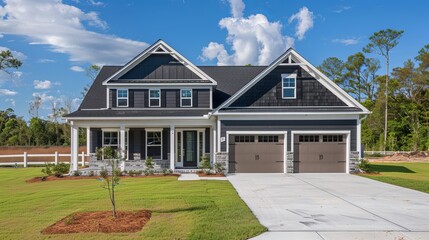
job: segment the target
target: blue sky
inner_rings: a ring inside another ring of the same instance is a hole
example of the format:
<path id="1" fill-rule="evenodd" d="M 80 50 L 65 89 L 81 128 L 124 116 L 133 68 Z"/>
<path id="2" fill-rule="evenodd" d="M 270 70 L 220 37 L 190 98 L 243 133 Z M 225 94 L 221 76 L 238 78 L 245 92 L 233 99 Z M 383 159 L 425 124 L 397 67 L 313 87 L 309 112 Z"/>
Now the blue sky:
<path id="1" fill-rule="evenodd" d="M 426 16 L 429 3 L 425 1 L 376 1 L 303 1 L 281 0 L 259 1 L 223 0 L 171 0 L 131 1 L 77 0 L 5 0 L 0 5 L 0 49 L 9 49 L 23 61 L 24 65 L 10 76 L 0 72 L 0 109 L 13 108 L 17 114 L 28 118 L 28 105 L 34 95 L 40 95 L 45 100 L 39 115 L 46 117 L 50 112 L 51 101 L 61 105 L 64 99 L 73 100 L 76 106 L 79 104 L 83 87 L 90 82 L 84 71 L 92 63 L 114 65 L 123 64 L 143 50 L 150 44 L 161 38 L 181 53 L 196 65 L 237 65 L 249 63 L 265 65 L 278 56 L 288 47 L 292 46 L 317 67 L 326 57 L 335 56 L 342 59 L 361 50 L 368 42 L 368 37 L 374 32 L 385 28 L 401 29 L 405 31 L 404 35 L 399 44 L 392 53 L 392 67 L 400 66 L 407 59 L 415 57 L 419 49 L 429 42 L 428 20 Z"/>

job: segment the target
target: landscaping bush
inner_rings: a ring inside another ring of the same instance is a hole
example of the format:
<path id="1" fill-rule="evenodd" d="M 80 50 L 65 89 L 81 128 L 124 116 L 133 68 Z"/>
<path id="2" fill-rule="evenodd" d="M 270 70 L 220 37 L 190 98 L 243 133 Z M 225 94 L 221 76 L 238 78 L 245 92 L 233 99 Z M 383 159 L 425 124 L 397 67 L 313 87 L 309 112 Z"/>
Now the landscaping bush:
<path id="1" fill-rule="evenodd" d="M 129 170 L 128 173 L 128 175 L 132 177 L 137 176 L 138 176 L 142 175 L 143 171 L 141 170 Z"/>
<path id="2" fill-rule="evenodd" d="M 148 157 L 145 161 L 146 169 L 145 168 L 144 173 L 147 177 L 149 175 L 153 175 L 154 173 L 154 163 L 152 157 Z"/>
<path id="3" fill-rule="evenodd" d="M 64 163 L 60 163 L 56 165 L 54 164 L 47 164 L 46 162 L 45 167 L 45 168 L 41 170 L 41 172 L 50 176 L 55 175 L 53 176 L 60 177 L 62 177 L 64 173 L 65 174 L 69 173 L 70 166 Z"/>
<path id="4" fill-rule="evenodd" d="M 162 170 L 162 174 L 165 175 L 171 175 L 173 172 L 171 169 L 165 168 Z"/>
<path id="5" fill-rule="evenodd" d="M 368 160 L 364 159 L 362 159 L 357 165 L 357 166 L 362 172 L 367 173 L 371 173 L 372 171 L 371 169 L 371 165 Z"/>
<path id="6" fill-rule="evenodd" d="M 220 163 L 215 163 L 214 165 L 214 169 L 217 174 L 219 174 L 223 173 L 223 172 L 225 169 L 224 165 Z"/>
<path id="7" fill-rule="evenodd" d="M 73 176 L 81 176 L 81 172 L 78 170 L 73 172 Z"/>
<path id="8" fill-rule="evenodd" d="M 93 171 L 89 171 L 88 176 L 93 177 L 91 176 L 95 176 L 95 172 Z"/>
<path id="9" fill-rule="evenodd" d="M 202 156 L 201 157 L 200 166 L 199 168 L 203 170 L 205 174 L 211 174 L 211 166 L 209 157 L 206 155 Z"/>

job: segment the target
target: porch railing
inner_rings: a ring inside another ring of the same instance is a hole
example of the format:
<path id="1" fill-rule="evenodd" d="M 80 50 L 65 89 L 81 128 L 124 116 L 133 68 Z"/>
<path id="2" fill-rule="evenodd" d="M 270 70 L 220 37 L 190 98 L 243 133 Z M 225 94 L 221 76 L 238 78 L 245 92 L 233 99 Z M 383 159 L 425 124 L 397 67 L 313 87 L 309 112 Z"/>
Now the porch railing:
<path id="1" fill-rule="evenodd" d="M 12 166 L 23 165 L 23 167 L 26 167 L 30 165 L 42 165 L 46 163 L 54 163 L 55 165 L 59 163 L 59 157 L 71 157 L 71 154 L 61 154 L 57 152 L 53 154 L 28 154 L 26 151 L 22 154 L 4 155 L 0 155 L 0 161 L 0 166 Z M 88 160 L 85 158 L 91 156 L 82 152 L 82 153 L 77 155 L 80 157 L 80 162 L 81 166 L 85 166 L 89 161 L 89 157 Z M 39 161 L 37 162 L 28 160 L 32 157 L 41 157 L 54 158 L 46 161 Z M 1 161 L 4 158 L 22 158 L 22 161 L 15 161 L 5 162 Z M 64 161 L 66 162 L 62 162 L 60 163 L 70 164 L 70 161 Z"/>

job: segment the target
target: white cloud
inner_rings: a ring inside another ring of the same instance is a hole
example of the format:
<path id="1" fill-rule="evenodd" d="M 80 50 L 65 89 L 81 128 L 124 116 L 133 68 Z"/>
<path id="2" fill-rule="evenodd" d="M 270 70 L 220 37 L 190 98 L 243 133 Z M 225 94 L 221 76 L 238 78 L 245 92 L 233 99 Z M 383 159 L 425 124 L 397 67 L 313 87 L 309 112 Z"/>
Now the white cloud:
<path id="1" fill-rule="evenodd" d="M 5 36 L 2 34 L 0 34 L 0 38 L 3 38 Z"/>
<path id="2" fill-rule="evenodd" d="M 53 96 L 47 95 L 47 93 L 34 92 L 32 95 L 34 97 L 38 96 L 39 97 L 41 98 L 42 102 L 43 103 L 45 103 L 56 99 Z"/>
<path id="3" fill-rule="evenodd" d="M 106 4 L 104 2 L 92 0 L 87 1 L 92 5 L 95 6 L 103 6 Z"/>
<path id="4" fill-rule="evenodd" d="M 13 96 L 17 94 L 18 94 L 18 92 L 7 89 L 0 89 L 0 95 L 9 96 Z"/>
<path id="5" fill-rule="evenodd" d="M 108 64 L 122 64 L 130 59 L 147 47 L 147 43 L 131 40 L 87 30 L 85 26 L 96 26 L 102 29 L 107 28 L 107 23 L 99 18 L 98 14 L 94 12 L 85 12 L 78 8 L 64 3 L 60 0 L 37 0 L 37 6 L 34 5 L 34 0 L 5 0 L 4 6 L 0 6 L 0 32 L 3 34 L 18 35 L 27 37 L 31 44 L 39 44 L 48 45 L 53 52 L 68 54 L 71 61 L 81 61 L 99 65 Z"/>
<path id="6" fill-rule="evenodd" d="M 0 71 L 0 86 L 4 84 L 4 83 L 11 82 L 14 86 L 18 85 L 21 79 L 20 79 L 23 74 L 21 71 L 15 71 L 7 73 L 3 71 Z"/>
<path id="7" fill-rule="evenodd" d="M 70 70 L 74 71 L 75 72 L 83 72 L 86 70 L 79 66 L 73 66 L 69 68 L 71 69 Z"/>
<path id="8" fill-rule="evenodd" d="M 343 6 L 335 10 L 332 11 L 335 13 L 341 13 L 345 11 L 349 10 L 352 8 L 349 6 Z"/>
<path id="9" fill-rule="evenodd" d="M 51 81 L 47 80 L 42 81 L 40 80 L 34 80 L 33 83 L 35 89 L 50 89 L 51 87 Z"/>
<path id="10" fill-rule="evenodd" d="M 219 24 L 222 29 L 226 29 L 228 33 L 227 35 L 226 42 L 231 45 L 232 54 L 229 54 L 224 45 L 216 42 L 210 42 L 207 46 L 202 49 L 202 53 L 200 57 L 203 60 L 212 60 L 216 58 L 218 65 L 243 65 L 247 64 L 260 65 L 266 65 L 270 63 L 288 48 L 293 46 L 294 39 L 290 37 L 282 35 L 281 30 L 282 26 L 280 22 L 270 22 L 265 15 L 261 14 L 250 15 L 249 17 L 242 17 L 242 11 L 245 7 L 243 2 L 230 0 L 230 4 L 232 13 L 232 17 L 224 18 L 220 20 Z"/>
<path id="11" fill-rule="evenodd" d="M 39 58 L 38 63 L 52 63 L 57 62 L 55 60 L 51 59 L 40 59 Z"/>
<path id="12" fill-rule="evenodd" d="M 12 106 L 16 106 L 16 101 L 15 100 L 11 98 L 7 98 L 6 100 L 5 98 L 5 102 L 9 102 Z"/>
<path id="13" fill-rule="evenodd" d="M 229 0 L 229 5 L 230 3 L 232 17 L 237 18 L 241 18 L 243 17 L 243 13 L 245 6 L 245 5 L 242 0 Z"/>
<path id="14" fill-rule="evenodd" d="M 350 38 L 348 39 L 333 39 L 332 42 L 336 43 L 340 43 L 346 45 L 346 46 L 351 45 L 355 45 L 359 43 L 359 38 Z"/>
<path id="15" fill-rule="evenodd" d="M 289 24 L 296 20 L 297 21 L 296 30 L 295 34 L 300 41 L 304 38 L 306 32 L 313 27 L 314 23 L 314 14 L 306 7 L 302 7 L 300 10 L 289 18 Z"/>

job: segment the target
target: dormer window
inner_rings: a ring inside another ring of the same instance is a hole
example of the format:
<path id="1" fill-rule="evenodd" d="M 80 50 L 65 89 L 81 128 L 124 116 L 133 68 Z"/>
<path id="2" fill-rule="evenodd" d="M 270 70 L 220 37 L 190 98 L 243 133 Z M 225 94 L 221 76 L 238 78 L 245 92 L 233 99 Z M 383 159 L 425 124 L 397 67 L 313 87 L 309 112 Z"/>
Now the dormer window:
<path id="1" fill-rule="evenodd" d="M 161 103 L 161 91 L 158 89 L 152 89 L 150 90 L 149 91 L 149 107 L 160 107 Z"/>
<path id="2" fill-rule="evenodd" d="M 192 107 L 192 89 L 182 89 L 181 92 L 181 107 Z"/>
<path id="3" fill-rule="evenodd" d="M 120 107 L 128 107 L 128 89 L 118 89 L 117 92 L 117 106 Z"/>
<path id="4" fill-rule="evenodd" d="M 296 97 L 296 74 L 282 74 L 282 98 L 285 99 L 295 99 Z"/>

